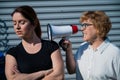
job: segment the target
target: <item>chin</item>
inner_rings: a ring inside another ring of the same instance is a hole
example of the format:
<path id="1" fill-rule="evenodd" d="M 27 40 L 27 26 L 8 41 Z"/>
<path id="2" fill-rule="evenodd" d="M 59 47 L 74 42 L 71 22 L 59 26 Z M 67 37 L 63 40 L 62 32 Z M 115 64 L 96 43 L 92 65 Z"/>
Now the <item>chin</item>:
<path id="1" fill-rule="evenodd" d="M 88 41 L 88 39 L 84 37 L 83 38 L 84 41 Z"/>
<path id="2" fill-rule="evenodd" d="M 22 35 L 18 35 L 19 38 L 23 38 L 23 36 Z"/>

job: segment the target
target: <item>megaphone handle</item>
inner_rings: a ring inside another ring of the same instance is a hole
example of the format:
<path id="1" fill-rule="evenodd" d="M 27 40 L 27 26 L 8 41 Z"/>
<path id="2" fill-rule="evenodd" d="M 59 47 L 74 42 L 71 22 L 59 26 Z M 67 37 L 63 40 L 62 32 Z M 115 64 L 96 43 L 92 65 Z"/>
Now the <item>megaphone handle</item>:
<path id="1" fill-rule="evenodd" d="M 66 40 L 62 38 L 59 42 L 60 48 L 61 46 L 63 50 L 66 51 L 67 47 L 68 46 L 65 46 L 63 42 Z M 63 47 L 63 45 L 64 45 L 64 46 Z"/>

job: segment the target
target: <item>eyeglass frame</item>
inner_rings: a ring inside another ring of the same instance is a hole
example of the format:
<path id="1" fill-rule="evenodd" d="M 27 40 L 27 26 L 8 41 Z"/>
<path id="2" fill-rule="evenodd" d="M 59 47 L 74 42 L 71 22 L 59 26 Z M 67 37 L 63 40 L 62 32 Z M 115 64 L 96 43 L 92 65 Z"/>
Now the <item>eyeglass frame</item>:
<path id="1" fill-rule="evenodd" d="M 79 25 L 81 25 L 81 28 L 85 28 L 94 24 L 84 23 Z"/>

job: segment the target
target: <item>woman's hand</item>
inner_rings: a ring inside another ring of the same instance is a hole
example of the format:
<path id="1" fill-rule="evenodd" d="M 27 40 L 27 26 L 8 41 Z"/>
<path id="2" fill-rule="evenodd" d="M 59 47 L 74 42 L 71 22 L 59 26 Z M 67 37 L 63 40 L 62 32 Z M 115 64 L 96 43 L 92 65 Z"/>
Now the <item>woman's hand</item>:
<path id="1" fill-rule="evenodd" d="M 71 43 L 68 39 L 62 38 L 59 42 L 59 44 L 65 52 L 67 50 L 70 49 L 71 49 Z"/>

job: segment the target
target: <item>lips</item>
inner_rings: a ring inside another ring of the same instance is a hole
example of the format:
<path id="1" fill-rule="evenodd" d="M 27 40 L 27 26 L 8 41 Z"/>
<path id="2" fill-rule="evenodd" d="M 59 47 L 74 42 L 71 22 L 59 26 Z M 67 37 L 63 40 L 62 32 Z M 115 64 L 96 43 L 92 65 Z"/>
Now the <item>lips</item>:
<path id="1" fill-rule="evenodd" d="M 87 35 L 87 33 L 83 32 L 83 37 L 85 38 Z"/>
<path id="2" fill-rule="evenodd" d="M 17 34 L 21 34 L 23 32 L 21 31 L 16 31 Z"/>

